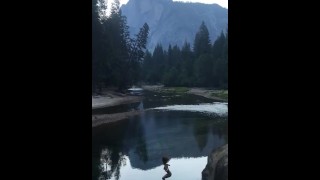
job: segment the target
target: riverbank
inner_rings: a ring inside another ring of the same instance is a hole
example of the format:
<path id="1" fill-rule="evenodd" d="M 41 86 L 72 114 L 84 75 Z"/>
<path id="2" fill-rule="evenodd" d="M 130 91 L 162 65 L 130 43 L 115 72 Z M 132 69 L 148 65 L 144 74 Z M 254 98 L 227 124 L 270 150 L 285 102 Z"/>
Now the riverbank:
<path id="1" fill-rule="evenodd" d="M 103 91 L 102 95 L 94 96 L 92 96 L 92 109 L 96 109 L 115 106 L 125 104 L 140 102 L 143 98 L 142 96 L 134 96 L 117 92 L 113 90 L 106 90 L 104 91 Z M 103 124 L 116 122 L 122 120 L 126 119 L 133 116 L 137 115 L 141 113 L 141 111 L 129 111 L 131 112 L 116 113 L 110 114 L 92 115 L 92 127 L 95 127 Z"/>
<path id="2" fill-rule="evenodd" d="M 129 112 L 118 113 L 110 114 L 96 115 L 92 115 L 92 127 L 95 127 L 104 124 L 111 123 L 126 119 L 130 117 L 132 117 L 138 115 L 144 111 L 131 111 Z"/>
<path id="3" fill-rule="evenodd" d="M 228 90 L 213 90 L 202 88 L 198 88 L 176 87 L 165 87 L 161 85 L 155 85 L 151 86 L 143 86 L 142 89 L 155 92 L 166 93 L 178 93 L 176 94 L 184 93 L 191 94 L 204 97 L 206 98 L 224 102 L 228 101 Z M 103 95 L 95 96 L 92 97 L 92 109 L 96 109 L 115 106 L 123 104 L 127 104 L 139 102 L 144 98 L 141 96 L 134 96 L 120 93 L 110 90 L 103 92 Z M 110 114 L 96 115 L 92 115 L 92 127 L 98 126 L 102 124 L 111 123 L 126 119 L 133 116 L 139 115 L 143 111 L 131 111 L 129 112 L 116 113 Z"/>
<path id="4" fill-rule="evenodd" d="M 193 88 L 185 87 L 165 87 L 162 85 L 149 85 L 147 86 L 142 86 L 143 89 L 155 92 L 178 93 L 186 93 L 204 97 L 210 99 L 226 102 L 228 101 L 228 90 L 214 90 L 205 88 L 201 88 L 191 87 Z"/>
<path id="5" fill-rule="evenodd" d="M 114 91 L 105 91 L 103 95 L 97 96 L 92 96 L 92 109 L 96 109 L 101 108 L 114 106 L 124 104 L 128 104 L 138 102 L 142 100 L 144 98 L 141 96 L 133 96 L 125 94 L 113 92 Z"/>
<path id="6" fill-rule="evenodd" d="M 228 100 L 228 90 L 213 90 L 202 88 L 190 88 L 190 90 L 186 93 L 191 94 L 192 94 L 204 97 L 215 100 L 227 102 Z"/>

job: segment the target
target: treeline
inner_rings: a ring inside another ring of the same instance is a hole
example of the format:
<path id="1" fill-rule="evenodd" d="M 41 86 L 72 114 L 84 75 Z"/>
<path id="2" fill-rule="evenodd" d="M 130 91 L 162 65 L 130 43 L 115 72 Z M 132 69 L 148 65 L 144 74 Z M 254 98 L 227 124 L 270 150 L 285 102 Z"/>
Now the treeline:
<path id="1" fill-rule="evenodd" d="M 203 21 L 195 37 L 194 43 L 192 49 L 189 43 L 186 42 L 181 49 L 177 45 L 173 46 L 169 45 L 168 49 L 164 50 L 161 44 L 157 45 L 153 53 L 147 51 L 142 65 L 143 75 L 143 81 L 152 84 L 161 83 L 167 86 L 193 86 L 210 87 L 226 89 L 228 88 L 228 33 L 224 34 L 223 31 L 213 44 L 211 44 L 208 29 Z"/>
<path id="2" fill-rule="evenodd" d="M 92 91 L 93 93 L 101 91 L 102 87 L 111 86 L 117 87 L 122 90 L 131 85 L 136 84 L 141 77 L 141 65 L 146 47 L 149 30 L 148 24 L 144 24 L 135 38 L 131 38 L 128 29 L 126 18 L 121 12 L 119 0 L 115 0 L 110 9 L 112 13 L 108 16 L 106 16 L 107 7 L 104 0 L 92 0 Z"/>
<path id="3" fill-rule="evenodd" d="M 116 87 L 120 90 L 123 90 L 130 86 L 137 84 L 141 82 L 153 84 L 161 83 L 167 86 L 196 86 L 220 88 L 228 88 L 228 34 L 221 33 L 221 34 L 214 43 L 210 42 L 208 29 L 203 22 L 196 35 L 193 46 L 186 42 L 182 48 L 170 45 L 166 51 L 160 44 L 156 46 L 153 53 L 146 51 L 146 47 L 149 31 L 149 26 L 145 23 L 138 33 L 134 38 L 130 37 L 126 19 L 121 13 L 119 0 L 115 0 L 110 9 L 112 13 L 106 17 L 106 12 L 107 8 L 104 0 L 92 0 L 92 93 L 99 93 L 103 87 Z"/>

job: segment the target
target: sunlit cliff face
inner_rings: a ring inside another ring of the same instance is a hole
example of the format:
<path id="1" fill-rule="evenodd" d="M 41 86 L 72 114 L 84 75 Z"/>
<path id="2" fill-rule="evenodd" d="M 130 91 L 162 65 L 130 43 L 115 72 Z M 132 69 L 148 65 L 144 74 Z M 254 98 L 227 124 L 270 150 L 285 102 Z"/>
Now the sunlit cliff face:
<path id="1" fill-rule="evenodd" d="M 129 13 L 128 16 L 132 16 L 137 17 L 137 15 L 142 17 L 143 18 L 153 19 L 153 22 L 149 22 L 149 26 L 150 24 L 152 26 L 157 24 L 160 19 L 165 7 L 169 3 L 173 1 L 169 0 L 130 0 L 127 4 L 128 6 L 132 6 L 134 10 Z M 135 19 L 130 19 L 129 17 L 128 21 L 135 21 Z M 133 23 L 134 22 L 129 22 L 129 24 Z M 138 19 L 137 19 L 137 21 L 142 21 Z"/>

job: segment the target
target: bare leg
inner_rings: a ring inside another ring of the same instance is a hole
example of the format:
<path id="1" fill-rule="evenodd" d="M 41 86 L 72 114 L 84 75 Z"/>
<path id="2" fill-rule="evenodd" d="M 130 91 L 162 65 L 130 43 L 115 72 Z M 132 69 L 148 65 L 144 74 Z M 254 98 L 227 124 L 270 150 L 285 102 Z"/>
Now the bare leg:
<path id="1" fill-rule="evenodd" d="M 167 178 L 171 177 L 171 173 L 168 173 L 161 178 L 164 180 L 166 179 L 164 178 Z"/>

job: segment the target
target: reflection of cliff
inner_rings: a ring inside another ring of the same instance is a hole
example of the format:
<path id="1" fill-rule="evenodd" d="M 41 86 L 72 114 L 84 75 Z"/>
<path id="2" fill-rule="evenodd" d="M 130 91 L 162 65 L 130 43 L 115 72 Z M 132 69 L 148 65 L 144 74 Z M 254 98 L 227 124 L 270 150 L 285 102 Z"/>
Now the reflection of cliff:
<path id="1" fill-rule="evenodd" d="M 137 168 L 145 170 L 153 168 L 161 165 L 161 157 L 164 155 L 168 155 L 173 158 L 190 157 L 199 157 L 206 156 L 214 149 L 226 143 L 223 135 L 218 134 L 224 131 L 217 131 L 217 129 L 212 129 L 208 123 L 213 120 L 207 119 L 201 119 L 203 122 L 191 124 L 181 122 L 190 120 L 179 117 L 175 111 L 175 113 L 165 112 L 159 113 L 147 113 L 137 121 L 144 122 L 143 127 L 145 134 L 144 138 L 145 144 L 141 143 L 139 138 L 135 141 L 129 141 L 125 143 L 130 147 L 132 147 L 128 152 L 131 164 L 133 168 Z M 138 147 L 144 145 L 139 148 L 147 148 L 138 153 L 134 150 Z M 135 132 L 136 134 L 130 137 L 138 136 L 139 132 Z M 147 161 L 142 160 L 144 156 L 148 158 Z M 191 115 L 191 119 L 193 119 Z"/>
<path id="2" fill-rule="evenodd" d="M 207 156 L 212 150 L 225 144 L 226 142 L 226 131 L 224 129 L 227 123 L 226 119 L 219 119 L 198 113 L 184 112 L 160 111 L 148 111 L 143 114 L 125 121 L 99 128 L 94 129 L 93 140 L 93 163 L 97 161 L 101 156 L 101 149 L 107 149 L 113 152 L 106 158 L 111 160 L 113 164 L 110 164 L 111 172 L 117 176 L 122 164 L 126 161 L 122 159 L 126 154 L 130 160 L 132 167 L 144 170 L 150 169 L 162 165 L 161 158 L 164 154 L 173 158 L 190 157 L 200 157 Z"/>

